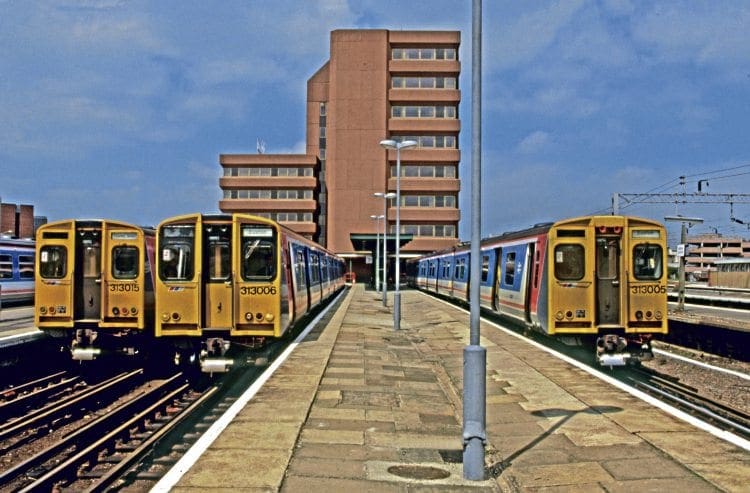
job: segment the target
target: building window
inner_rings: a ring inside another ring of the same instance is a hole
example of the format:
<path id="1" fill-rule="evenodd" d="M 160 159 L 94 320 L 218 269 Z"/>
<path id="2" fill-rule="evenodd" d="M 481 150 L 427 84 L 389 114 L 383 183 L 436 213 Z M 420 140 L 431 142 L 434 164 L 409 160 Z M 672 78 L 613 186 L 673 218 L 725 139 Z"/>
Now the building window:
<path id="1" fill-rule="evenodd" d="M 453 135 L 446 135 L 428 136 L 422 135 L 424 136 L 392 136 L 393 139 L 397 141 L 413 140 L 417 142 L 419 148 L 456 148 L 457 138 Z"/>
<path id="2" fill-rule="evenodd" d="M 456 60 L 457 52 L 455 48 L 414 48 L 405 47 L 401 48 L 392 48 L 392 60 Z"/>
<path id="3" fill-rule="evenodd" d="M 395 89 L 403 88 L 414 89 L 420 88 L 425 89 L 456 89 L 457 85 L 457 78 L 452 76 L 444 77 L 425 77 L 403 76 L 393 76 L 391 79 L 391 87 Z"/>
<path id="4" fill-rule="evenodd" d="M 410 106 L 394 105 L 391 109 L 391 114 L 392 118 L 427 118 L 456 119 L 456 106 Z"/>
<path id="5" fill-rule="evenodd" d="M 441 225 L 435 225 L 401 224 L 401 234 L 407 234 L 415 236 L 430 237 L 435 237 L 456 238 L 456 230 L 455 225 L 451 224 Z M 389 234 L 395 234 L 396 229 L 394 225 L 389 225 Z"/>
<path id="6" fill-rule="evenodd" d="M 456 208 L 456 199 L 454 195 L 401 195 L 401 207 L 408 207 L 443 208 Z"/>
<path id="7" fill-rule="evenodd" d="M 456 178 L 456 167 L 451 165 L 401 165 L 401 176 L 404 177 L 439 178 Z M 396 177 L 396 166 L 390 166 L 390 177 Z"/>

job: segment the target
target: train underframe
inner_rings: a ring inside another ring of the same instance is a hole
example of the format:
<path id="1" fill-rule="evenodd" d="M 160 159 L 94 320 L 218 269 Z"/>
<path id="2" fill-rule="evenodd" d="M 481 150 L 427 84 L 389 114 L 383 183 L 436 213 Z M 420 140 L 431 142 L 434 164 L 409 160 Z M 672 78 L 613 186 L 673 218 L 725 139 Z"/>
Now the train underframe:
<path id="1" fill-rule="evenodd" d="M 654 335 L 648 333 L 640 334 L 630 334 L 608 333 L 599 336 L 596 340 L 596 358 L 598 363 L 602 366 L 624 366 L 629 364 L 636 365 L 643 361 L 651 360 L 654 356 L 651 343 Z"/>
<path id="2" fill-rule="evenodd" d="M 126 356 L 135 356 L 140 355 L 145 339 L 141 329 L 113 329 L 109 328 L 103 329 L 95 326 L 79 326 L 73 329 L 44 329 L 45 333 L 57 339 L 64 339 L 68 340 L 66 349 L 70 351 L 72 360 L 82 362 L 95 360 L 101 355 L 107 353 L 114 353 Z"/>
<path id="3" fill-rule="evenodd" d="M 217 333 L 204 337 L 198 342 L 193 338 L 182 338 L 170 342 L 172 346 L 174 364 L 179 367 L 186 366 L 190 367 L 199 366 L 201 372 L 210 374 L 219 373 L 225 373 L 238 364 L 237 352 L 243 349 L 258 349 L 266 346 L 267 338 L 258 336 L 242 337 L 232 337 L 227 333 Z"/>

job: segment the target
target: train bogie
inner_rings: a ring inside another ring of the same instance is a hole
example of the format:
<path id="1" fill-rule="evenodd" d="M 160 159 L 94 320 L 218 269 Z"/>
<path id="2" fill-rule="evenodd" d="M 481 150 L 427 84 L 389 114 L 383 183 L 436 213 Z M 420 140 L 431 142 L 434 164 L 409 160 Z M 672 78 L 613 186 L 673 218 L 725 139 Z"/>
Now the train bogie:
<path id="1" fill-rule="evenodd" d="M 153 230 L 115 221 L 83 221 L 67 220 L 42 225 L 37 232 L 36 253 L 37 269 L 36 282 L 35 324 L 39 329 L 55 336 L 68 338 L 73 360 L 89 360 L 96 358 L 103 349 L 132 354 L 138 353 L 144 331 L 152 329 L 154 300 L 152 271 L 154 238 Z"/>

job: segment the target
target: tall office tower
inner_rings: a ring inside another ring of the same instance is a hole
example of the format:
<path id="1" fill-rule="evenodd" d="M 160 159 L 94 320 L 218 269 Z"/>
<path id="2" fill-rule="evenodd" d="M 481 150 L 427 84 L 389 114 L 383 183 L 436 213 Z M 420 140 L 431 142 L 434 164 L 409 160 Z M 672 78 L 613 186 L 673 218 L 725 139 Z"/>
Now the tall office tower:
<path id="1" fill-rule="evenodd" d="M 452 246 L 458 241 L 459 142 L 460 63 L 458 59 L 460 31 L 443 31 L 336 30 L 331 33 L 330 58 L 307 82 L 307 155 L 285 157 L 290 161 L 303 161 L 314 170 L 315 232 L 313 238 L 351 261 L 352 268 L 367 277 L 373 268 L 365 261 L 373 256 L 378 227 L 382 235 L 384 221 L 370 218 L 385 213 L 389 243 L 389 256 L 394 253 L 397 202 L 373 195 L 395 192 L 400 181 L 401 259 Z M 259 167 L 261 159 L 268 163 L 272 156 L 248 155 L 222 155 L 221 163 L 225 170 L 221 183 L 225 197 L 220 204 L 220 209 L 253 211 L 254 199 L 241 198 L 243 187 L 259 190 L 281 188 L 283 184 L 272 179 L 242 181 L 232 168 Z M 400 151 L 400 180 L 397 171 L 397 151 L 384 149 L 379 142 L 387 139 L 398 141 L 413 140 L 418 145 Z M 289 226 L 311 230 L 303 221 Z M 280 206 L 293 207 L 287 198 Z M 298 198 L 308 207 L 307 197 Z M 263 208 L 272 207 L 267 198 Z"/>

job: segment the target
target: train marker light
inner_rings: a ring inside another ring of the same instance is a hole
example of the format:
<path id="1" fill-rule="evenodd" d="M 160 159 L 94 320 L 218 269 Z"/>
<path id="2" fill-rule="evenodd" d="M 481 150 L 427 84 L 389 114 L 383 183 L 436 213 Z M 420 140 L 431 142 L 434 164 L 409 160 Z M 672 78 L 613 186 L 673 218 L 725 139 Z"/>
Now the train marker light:
<path id="1" fill-rule="evenodd" d="M 274 319 L 274 315 L 271 313 L 267 313 L 265 316 L 265 320 L 268 322 L 272 322 Z"/>
<path id="2" fill-rule="evenodd" d="M 112 312 L 114 316 L 119 316 L 120 311 L 118 307 L 113 307 Z"/>
<path id="3" fill-rule="evenodd" d="M 169 321 L 170 317 L 169 313 L 165 312 L 164 311 L 161 316 L 163 322 L 165 322 Z"/>
<path id="4" fill-rule="evenodd" d="M 245 317 L 246 321 L 252 321 L 253 317 L 252 313 L 251 312 L 247 312 L 246 314 L 245 312 Z"/>

